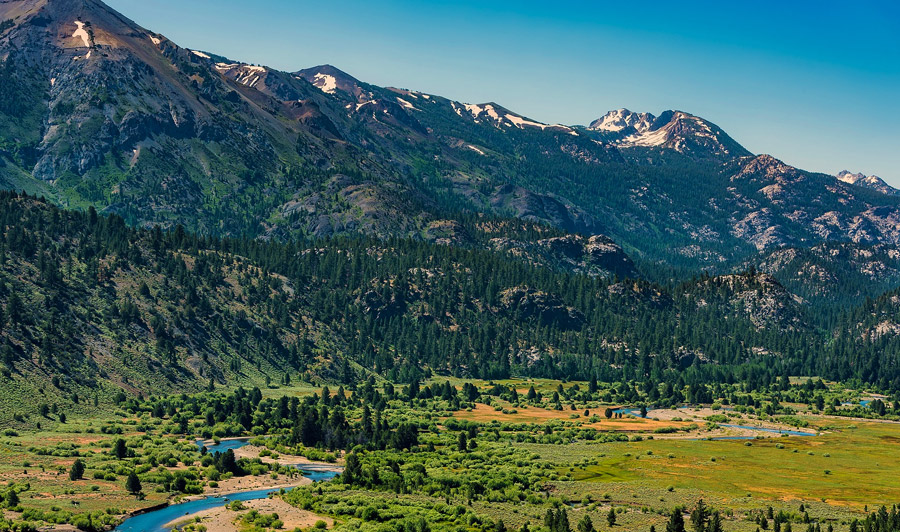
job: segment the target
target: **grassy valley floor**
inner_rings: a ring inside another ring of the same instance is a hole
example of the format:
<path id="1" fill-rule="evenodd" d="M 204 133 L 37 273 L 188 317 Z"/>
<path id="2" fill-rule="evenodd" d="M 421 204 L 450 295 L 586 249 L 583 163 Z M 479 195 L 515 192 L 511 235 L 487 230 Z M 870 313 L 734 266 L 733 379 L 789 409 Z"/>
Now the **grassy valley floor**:
<path id="1" fill-rule="evenodd" d="M 580 396 L 574 384 L 555 381 L 436 381 L 416 399 L 388 384 L 335 394 L 316 386 L 213 393 L 131 402 L 89 418 L 41 421 L 43 430 L 9 429 L 0 440 L 0 494 L 5 502 L 6 529 L 74 524 L 84 531 L 108 528 L 136 510 L 192 498 L 265 488 L 283 489 L 272 498 L 245 502 L 241 507 L 219 507 L 175 520 L 170 524 L 185 530 L 273 530 L 277 529 L 406 530 L 424 523 L 431 530 L 542 529 L 548 509 L 564 508 L 573 527 L 588 515 L 595 529 L 646 530 L 665 527 L 674 507 L 689 512 L 701 500 L 720 513 L 726 530 L 749 531 L 786 523 L 849 530 L 852 522 L 878 507 L 893 504 L 900 493 L 900 466 L 894 458 L 900 450 L 900 424 L 889 416 L 869 420 L 823 414 L 798 402 L 781 406 L 783 415 L 768 415 L 760 410 L 716 403 L 676 408 L 650 408 L 643 419 L 637 406 L 603 401 L 606 388 Z M 206 438 L 211 444 L 236 435 L 252 439 L 233 451 L 232 465 L 220 455 L 202 454 L 195 440 Z M 249 431 L 214 411 L 249 397 L 255 414 Z M 312 466 L 347 470 L 335 481 L 313 484 L 297 469 Z M 336 429 L 342 423 L 345 443 L 332 450 L 324 443 Z M 139 496 L 129 493 L 129 476 L 134 472 L 142 485 Z M 77 459 L 85 466 L 80 479 L 70 476 Z M 295 413 L 295 420 L 279 420 L 279 407 Z M 304 423 L 302 416 L 321 416 L 318 428 Z M 311 434 L 323 439 L 313 446 L 300 443 Z M 845 394 L 849 391 L 833 383 L 827 394 Z M 781 436 L 776 430 L 806 434 Z M 18 504 L 8 505 L 12 491 Z"/>

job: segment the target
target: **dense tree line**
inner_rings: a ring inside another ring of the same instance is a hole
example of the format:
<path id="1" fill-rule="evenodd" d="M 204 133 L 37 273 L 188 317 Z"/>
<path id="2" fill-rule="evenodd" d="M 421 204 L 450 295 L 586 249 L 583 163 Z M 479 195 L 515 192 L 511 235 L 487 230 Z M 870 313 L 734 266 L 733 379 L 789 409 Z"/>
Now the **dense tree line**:
<path id="1" fill-rule="evenodd" d="M 197 353 L 204 363 L 201 377 L 212 382 L 246 370 L 248 365 L 284 369 L 272 376 L 284 383 L 310 369 L 314 352 L 330 361 L 330 376 L 347 384 L 357 380 L 361 371 L 371 371 L 407 384 L 436 373 L 499 379 L 514 374 L 611 382 L 641 380 L 667 383 L 668 401 L 705 402 L 700 384 L 741 382 L 750 390 L 768 387 L 785 375 L 814 375 L 845 381 L 856 379 L 891 389 L 900 388 L 899 341 L 894 336 L 866 342 L 854 330 L 782 332 L 778 327 L 759 327 L 722 305 L 698 306 L 685 287 L 672 292 L 643 281 L 617 282 L 534 267 L 491 252 L 401 239 L 385 240 L 337 238 L 325 241 L 264 242 L 256 239 L 208 239 L 182 230 L 129 229 L 120 217 L 61 210 L 33 199 L 6 192 L 0 195 L 0 259 L 6 272 L 0 279 L 0 299 L 5 327 L 0 349 L 12 364 L 34 352 L 44 366 L 60 372 L 89 363 L 72 321 L 59 319 L 77 300 L 99 296 L 105 327 L 134 337 L 134 327 L 151 332 L 158 363 L 173 379 L 185 378 L 184 354 Z M 537 313 L 506 297 L 509 289 L 525 286 L 561 304 Z M 125 271 L 148 280 L 129 293 L 112 291 L 109 279 Z M 212 335 L 221 349 L 196 350 L 194 335 Z M 563 324 L 552 319 L 560 307 L 577 321 Z M 23 264 L 31 265 L 38 278 L 11 274 Z M 309 321 L 331 331 L 313 336 Z M 30 304 L 39 296 L 46 302 L 41 308 Z M 226 309 L 236 304 L 254 314 Z M 227 288 L 237 283 L 239 296 Z"/>

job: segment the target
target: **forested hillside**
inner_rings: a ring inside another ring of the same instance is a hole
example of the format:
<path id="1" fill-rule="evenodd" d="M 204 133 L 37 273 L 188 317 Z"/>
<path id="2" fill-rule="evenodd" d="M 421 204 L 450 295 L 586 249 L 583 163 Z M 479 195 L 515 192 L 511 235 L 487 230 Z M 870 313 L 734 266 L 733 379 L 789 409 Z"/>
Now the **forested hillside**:
<path id="1" fill-rule="evenodd" d="M 181 230 L 130 229 L 120 217 L 64 210 L 32 197 L 3 192 L 0 202 L 0 291 L 5 401 L 16 395 L 35 398 L 35 402 L 104 400 L 122 390 L 136 394 L 202 388 L 224 384 L 329 380 L 350 383 L 371 372 L 404 383 L 433 374 L 495 378 L 518 375 L 611 380 L 651 376 L 656 380 L 767 383 L 782 375 L 809 375 L 892 384 L 898 377 L 894 336 L 862 334 L 856 325 L 872 312 L 864 307 L 830 331 L 824 331 L 809 308 L 770 277 L 754 273 L 693 280 L 671 290 L 642 281 L 607 279 L 534 264 L 512 255 L 482 249 L 399 239 L 346 238 L 279 243 L 247 239 L 205 239 Z"/>

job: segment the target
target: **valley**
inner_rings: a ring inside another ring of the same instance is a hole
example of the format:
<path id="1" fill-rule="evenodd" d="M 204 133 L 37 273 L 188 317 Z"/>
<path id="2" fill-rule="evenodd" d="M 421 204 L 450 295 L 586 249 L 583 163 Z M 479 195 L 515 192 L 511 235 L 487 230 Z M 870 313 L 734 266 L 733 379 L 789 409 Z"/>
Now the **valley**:
<path id="1" fill-rule="evenodd" d="M 435 380 L 399 390 L 386 383 L 382 389 L 371 379 L 356 391 L 331 393 L 326 386 L 274 387 L 262 394 L 260 389 L 125 402 L 103 415 L 57 423 L 48 418 L 38 433 L 7 431 L 1 441 L 0 479 L 7 484 L 4 501 L 16 494 L 4 515 L 18 524 L 71 523 L 86 531 L 125 521 L 117 530 L 167 530 L 176 524 L 186 530 L 277 529 L 286 522 L 303 523 L 298 528 L 367 529 L 426 521 L 431 529 L 451 529 L 460 524 L 490 527 L 540 526 L 548 509 L 565 508 L 570 522 L 588 518 L 602 526 L 613 512 L 616 526 L 632 530 L 664 525 L 670 507 L 694 509 L 700 500 L 718 512 L 727 530 L 753 530 L 774 514 L 780 526 L 811 524 L 844 528 L 893 496 L 897 467 L 883 452 L 900 441 L 900 417 L 894 412 L 881 417 L 869 406 L 838 406 L 818 414 L 815 405 L 791 402 L 807 385 L 797 379 L 787 388 L 749 394 L 765 405 L 759 409 L 737 405 L 740 387 L 724 387 L 716 403 L 661 410 L 622 409 L 604 399 L 620 397 L 620 390 L 602 385 L 592 392 L 591 383 L 525 379 L 499 382 Z M 859 395 L 854 389 L 834 384 L 819 389 L 830 404 Z M 127 470 L 138 471 L 141 495 L 128 494 Z M 176 505 L 128 519 L 129 513 L 168 502 Z M 248 406 L 257 414 L 240 422 L 240 411 Z M 76 459 L 85 465 L 77 479 L 71 475 Z M 194 440 L 208 438 L 208 453 Z"/>
<path id="2" fill-rule="evenodd" d="M 808 171 L 746 145 L 711 120 L 677 108 L 657 112 L 595 109 L 578 123 L 543 123 L 492 100 L 471 104 L 434 93 L 368 83 L 332 65 L 275 67 L 250 61 L 292 5 L 250 8 L 239 58 L 185 46 L 96 0 L 0 0 L 0 532 L 327 532 L 864 532 L 900 532 L 900 190 L 861 168 L 831 173 Z M 590 89 L 597 103 L 627 84 L 637 101 L 689 100 L 711 119 L 740 116 L 754 124 L 754 97 L 778 93 L 784 77 L 762 68 L 744 98 L 717 92 L 718 106 L 695 97 L 737 72 L 698 82 L 693 71 L 719 61 L 671 61 L 655 72 L 651 99 L 633 76 L 610 74 Z M 357 41 L 352 57 L 373 55 L 378 43 L 404 36 L 343 31 L 356 23 L 348 9 L 327 49 L 308 46 L 331 5 L 307 5 L 290 46 L 292 62 Z M 830 128 L 792 141 L 841 137 L 839 154 L 856 159 L 860 138 L 890 122 L 889 109 L 855 131 L 853 110 L 829 108 Z M 756 143 L 810 120 L 798 108 L 854 80 L 862 69 L 836 83 L 803 84 L 810 97 L 756 133 Z M 552 60 L 553 93 L 593 73 L 565 68 L 567 59 L 609 50 L 571 46 Z M 528 20 L 552 25 L 543 13 L 471 33 L 472 42 Z M 529 57 L 524 94 L 548 83 Z M 436 8 L 426 2 L 399 16 L 391 2 L 377 7 L 402 21 Z M 532 43 L 506 34 L 521 49 L 556 49 L 543 35 Z M 185 4 L 165 15 L 176 29 L 197 6 Z M 680 14 L 664 22 L 664 31 L 686 31 L 704 24 L 684 24 Z M 612 26 L 653 19 L 656 8 L 640 16 L 602 19 Z M 728 18 L 729 28 L 768 11 L 755 7 Z M 568 93 L 535 99 L 569 110 Z M 778 47 L 799 34 L 793 27 L 765 44 Z M 488 53 L 493 76 L 513 68 Z M 210 12 L 189 34 L 202 42 Z M 445 94 L 482 94 L 450 84 Z M 371 21 L 379 30 L 395 21 L 378 15 Z M 434 49 L 431 34 L 411 48 Z M 471 6 L 453 6 L 447 24 Z M 456 50 L 464 39 L 456 35 L 443 50 Z M 868 87 L 852 108 L 869 103 Z"/>

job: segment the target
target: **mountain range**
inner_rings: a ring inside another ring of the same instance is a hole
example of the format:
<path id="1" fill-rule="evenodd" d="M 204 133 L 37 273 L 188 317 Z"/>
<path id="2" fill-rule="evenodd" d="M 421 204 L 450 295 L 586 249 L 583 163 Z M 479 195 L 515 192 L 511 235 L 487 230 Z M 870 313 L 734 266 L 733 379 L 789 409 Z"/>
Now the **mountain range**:
<path id="1" fill-rule="evenodd" d="M 0 98 L 0 178 L 3 186 L 40 193 L 65 206 L 120 214 L 132 225 L 172 227 L 177 224 L 210 235 L 252 235 L 267 238 L 360 234 L 429 239 L 437 226 L 450 233 L 463 212 L 538 221 L 567 232 L 610 237 L 638 261 L 693 269 L 727 269 L 757 254 L 782 247 L 807 247 L 829 241 L 894 245 L 900 241 L 900 196 L 878 179 L 808 173 L 767 155 L 754 155 L 710 121 L 679 110 L 658 114 L 612 111 L 586 127 L 539 123 L 495 103 L 467 104 L 415 91 L 370 85 L 328 65 L 287 72 L 182 47 L 159 34 L 143 28 L 96 0 L 5 0 L 0 3 L 0 57 L 4 58 Z"/>

